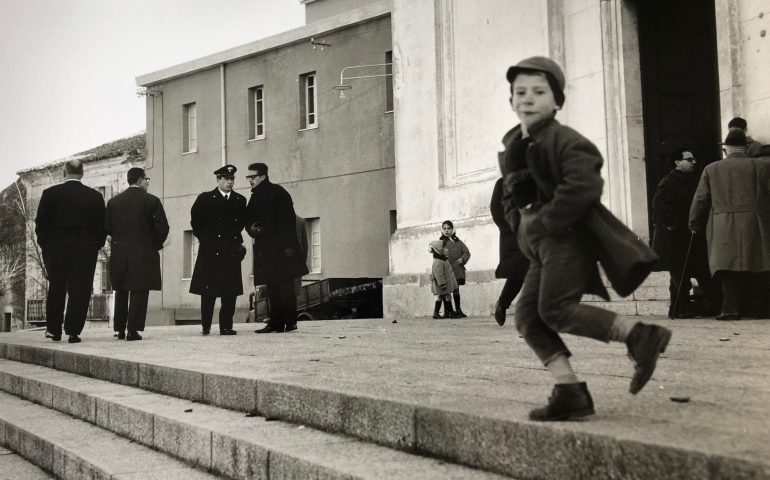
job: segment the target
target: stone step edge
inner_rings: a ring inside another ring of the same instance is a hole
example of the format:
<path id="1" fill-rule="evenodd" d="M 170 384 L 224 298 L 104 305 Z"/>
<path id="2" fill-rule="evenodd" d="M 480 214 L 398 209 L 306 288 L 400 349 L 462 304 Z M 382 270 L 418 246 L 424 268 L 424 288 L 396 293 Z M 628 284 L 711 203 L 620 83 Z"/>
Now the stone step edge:
<path id="1" fill-rule="evenodd" d="M 8 419 L 5 410 L 0 411 L 0 445 L 14 452 L 42 470 L 52 474 L 58 479 L 107 478 L 118 480 L 122 478 L 141 478 L 146 476 L 148 470 L 124 471 L 114 464 L 121 462 L 119 458 L 100 455 L 95 462 L 90 442 L 72 442 L 68 445 L 61 445 L 62 438 L 52 440 L 48 438 L 33 425 L 29 427 L 30 419 L 47 418 L 52 425 L 67 422 L 67 434 L 79 433 L 84 437 L 93 437 L 96 432 L 101 432 L 102 441 L 109 438 L 120 439 L 118 435 L 106 431 L 90 424 L 28 401 L 23 401 L 30 405 L 23 407 L 34 411 L 34 417 Z M 215 477 L 161 453 L 133 443 L 128 446 L 144 460 L 150 455 L 168 462 L 171 468 L 163 469 L 167 474 L 178 473 L 174 478 L 214 479 Z M 120 452 L 119 457 L 125 457 L 125 452 Z"/>
<path id="2" fill-rule="evenodd" d="M 143 389 L 170 396 L 239 411 L 251 411 L 263 416 L 336 433 L 342 433 L 373 443 L 509 476 L 526 478 L 534 476 L 530 468 L 519 469 L 521 464 L 544 472 L 557 471 L 553 476 L 537 474 L 538 478 L 594 478 L 593 468 L 581 459 L 606 458 L 607 478 L 624 478 L 625 472 L 638 470 L 641 464 L 667 469 L 665 477 L 651 471 L 649 478 L 692 478 L 692 471 L 709 472 L 696 478 L 707 480 L 736 479 L 735 472 L 748 472 L 745 478 L 770 480 L 770 474 L 764 465 L 741 459 L 629 440 L 620 440 L 596 434 L 565 430 L 554 424 L 534 423 L 526 420 L 504 421 L 476 416 L 470 413 L 452 411 L 295 385 L 285 382 L 220 375 L 34 346 L 0 343 L 0 358 L 37 365 Z M 552 459 L 539 458 L 544 444 L 563 450 L 559 458 L 564 463 L 555 466 Z M 508 445 L 512 438 L 518 440 L 517 445 Z"/>
<path id="3" fill-rule="evenodd" d="M 216 407 L 191 404 L 187 401 L 158 394 L 163 400 L 164 408 L 132 404 L 131 397 L 153 395 L 139 388 L 120 385 L 120 391 L 99 390 L 114 383 L 90 378 L 89 383 L 79 388 L 71 386 L 74 379 L 84 377 L 39 366 L 30 367 L 41 369 L 35 372 L 12 372 L 14 362 L 0 359 L 0 390 L 23 399 L 74 417 L 187 463 L 230 478 L 250 478 L 259 473 L 258 478 L 265 478 L 288 463 L 304 464 L 303 469 L 326 471 L 345 478 L 357 476 L 343 470 L 330 472 L 330 466 L 318 464 L 302 458 L 301 449 L 269 444 L 269 439 L 263 437 L 261 442 L 239 436 L 233 430 L 211 428 L 211 423 L 239 421 L 242 417 L 234 418 L 235 412 Z M 402 477 L 393 474 L 392 478 L 411 478 L 411 472 L 418 469 L 424 474 L 441 464 L 434 459 L 363 442 L 357 439 L 307 428 L 294 429 L 292 424 L 290 433 L 297 445 L 304 445 L 312 440 L 318 449 L 319 444 L 348 444 L 347 458 L 376 471 L 387 468 L 379 458 L 388 457 L 389 462 L 396 461 L 412 469 Z M 498 475 L 454 464 L 443 463 L 436 478 L 445 478 L 444 474 L 451 474 L 453 478 L 503 479 Z M 198 415 L 191 420 L 177 418 L 167 413 L 170 404 L 182 413 L 187 407 L 193 407 Z M 270 467 L 271 458 L 281 458 L 282 466 Z M 290 426 L 284 422 L 277 421 L 268 423 L 270 427 Z M 389 455 L 376 454 L 384 450 L 391 450 Z M 267 420 L 261 420 L 263 428 L 267 426 Z M 262 467 L 257 473 L 254 463 Z M 55 378 L 48 372 L 56 372 Z M 331 458 L 334 450 L 325 458 Z"/>

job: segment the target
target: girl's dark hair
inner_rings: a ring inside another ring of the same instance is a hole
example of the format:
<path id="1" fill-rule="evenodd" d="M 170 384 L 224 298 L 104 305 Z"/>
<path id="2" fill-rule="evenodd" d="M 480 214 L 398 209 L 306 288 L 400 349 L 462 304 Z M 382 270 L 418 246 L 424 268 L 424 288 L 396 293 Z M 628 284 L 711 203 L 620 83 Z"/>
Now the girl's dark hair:
<path id="1" fill-rule="evenodd" d="M 448 220 L 445 220 L 442 224 L 442 228 L 446 225 L 447 225 L 454 229 L 454 225 L 453 225 L 452 221 Z"/>

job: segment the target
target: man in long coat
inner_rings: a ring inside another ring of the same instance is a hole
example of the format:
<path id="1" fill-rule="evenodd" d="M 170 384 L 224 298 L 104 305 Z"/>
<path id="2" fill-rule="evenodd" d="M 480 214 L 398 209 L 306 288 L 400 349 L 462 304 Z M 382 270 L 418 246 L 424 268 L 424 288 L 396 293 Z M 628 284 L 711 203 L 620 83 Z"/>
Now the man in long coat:
<path id="1" fill-rule="evenodd" d="M 164 210 L 159 198 L 147 192 L 150 180 L 143 169 L 134 166 L 127 173 L 128 188 L 111 199 L 107 204 L 106 233 L 111 236 L 110 277 L 115 293 L 114 329 L 118 338 L 130 341 L 143 339 L 138 332 L 144 330 L 149 294 L 149 290 L 161 290 L 161 274 L 159 250 L 161 250 L 169 232 L 169 227 Z"/>
<path id="2" fill-rule="evenodd" d="M 692 236 L 688 227 L 689 211 L 697 184 L 698 178 L 695 168 L 696 160 L 691 150 L 681 148 L 673 152 L 671 158 L 675 168 L 660 181 L 652 203 L 655 228 L 653 237 L 652 248 L 660 259 L 660 267 L 670 272 L 669 290 L 670 294 L 669 318 L 692 318 L 695 314 L 690 301 L 691 277 L 696 278 L 708 301 L 712 300 L 712 284 L 705 247 L 705 240 L 702 235 Z M 687 259 L 687 272 L 684 271 Z"/>
<path id="3" fill-rule="evenodd" d="M 298 240 L 296 228 L 296 216 L 290 194 L 281 186 L 270 182 L 268 175 L 268 166 L 263 163 L 254 163 L 249 166 L 248 178 L 252 187 L 252 194 L 247 206 L 245 226 L 248 234 L 254 238 L 253 273 L 254 285 L 266 285 L 270 304 L 270 319 L 267 325 L 255 333 L 279 333 L 296 329 L 296 297 L 294 279 L 309 272 L 305 260 L 301 258 L 301 247 Z"/>
<path id="4" fill-rule="evenodd" d="M 41 248 L 49 282 L 46 304 L 46 337 L 56 341 L 61 341 L 62 321 L 70 343 L 80 342 L 79 336 L 84 326 L 91 295 L 98 251 L 103 246 L 105 238 L 104 227 L 104 200 L 99 192 L 82 184 L 83 166 L 80 160 L 70 160 L 63 166 L 65 182 L 43 190 L 35 220 L 37 240 Z M 65 315 L 64 310 L 66 296 L 69 296 Z"/>
<path id="5" fill-rule="evenodd" d="M 733 320 L 742 318 L 743 293 L 750 293 L 748 314 L 753 317 L 762 315 L 767 293 L 766 279 L 770 268 L 770 193 L 770 158 L 750 158 L 745 155 L 746 135 L 739 129 L 730 129 L 723 146 L 727 155 L 723 160 L 708 165 L 704 170 L 690 210 L 689 221 L 690 229 L 695 232 L 705 232 L 708 244 L 710 269 L 721 281 L 723 298 L 721 314 L 716 317 L 720 320 Z"/>
<path id="6" fill-rule="evenodd" d="M 202 335 L 209 335 L 216 298 L 220 297 L 219 327 L 220 335 L 233 335 L 237 333 L 233 328 L 233 318 L 237 296 L 243 294 L 241 271 L 241 262 L 246 252 L 241 233 L 244 227 L 244 215 L 246 207 L 246 198 L 233 190 L 234 180 L 237 169 L 234 165 L 225 165 L 215 171 L 217 187 L 198 196 L 191 209 L 191 227 L 200 244 L 190 287 L 190 292 L 201 296 Z"/>

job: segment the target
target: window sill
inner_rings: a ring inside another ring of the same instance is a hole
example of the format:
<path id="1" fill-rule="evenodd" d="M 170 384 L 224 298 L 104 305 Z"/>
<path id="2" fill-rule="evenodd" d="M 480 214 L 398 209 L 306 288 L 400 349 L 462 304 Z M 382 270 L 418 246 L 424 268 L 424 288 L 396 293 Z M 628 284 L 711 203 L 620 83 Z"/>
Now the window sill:
<path id="1" fill-rule="evenodd" d="M 318 125 L 316 123 L 316 125 L 304 128 L 300 128 L 299 130 L 300 132 L 305 131 L 318 129 Z"/>
<path id="2" fill-rule="evenodd" d="M 264 136 L 263 136 L 255 138 L 247 139 L 247 143 L 250 143 L 265 140 L 266 137 Z"/>
<path id="3" fill-rule="evenodd" d="M 394 110 L 387 110 L 383 113 L 387 115 L 389 114 L 393 114 L 394 112 Z"/>
<path id="4" fill-rule="evenodd" d="M 193 154 L 198 152 L 197 149 L 195 150 L 188 151 L 184 152 L 183 150 L 182 155 L 186 155 Z"/>
<path id="5" fill-rule="evenodd" d="M 183 277 L 182 279 L 181 277 L 181 281 L 191 281 L 191 277 Z"/>

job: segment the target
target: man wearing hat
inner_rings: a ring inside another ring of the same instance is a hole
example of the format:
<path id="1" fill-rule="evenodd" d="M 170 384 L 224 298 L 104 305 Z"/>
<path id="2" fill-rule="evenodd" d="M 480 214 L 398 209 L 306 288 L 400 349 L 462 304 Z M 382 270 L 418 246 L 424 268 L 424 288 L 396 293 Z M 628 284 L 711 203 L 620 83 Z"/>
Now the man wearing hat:
<path id="1" fill-rule="evenodd" d="M 741 117 L 733 117 L 728 123 L 728 129 L 731 130 L 735 128 L 742 130 L 746 136 L 746 147 L 745 152 L 748 157 L 770 156 L 770 145 L 764 145 L 748 135 L 748 130 L 747 121 Z"/>
<path id="2" fill-rule="evenodd" d="M 246 198 L 233 190 L 236 167 L 228 164 L 214 171 L 217 185 L 213 190 L 201 193 L 197 198 L 191 209 L 191 226 L 200 243 L 189 292 L 201 296 L 202 335 L 209 335 L 216 298 L 220 297 L 219 328 L 220 335 L 233 335 L 237 333 L 233 328 L 233 318 L 237 296 L 243 294 L 241 271 L 241 264 L 246 252 L 241 233 L 243 229 Z"/>
<path id="3" fill-rule="evenodd" d="M 169 227 L 163 207 L 159 198 L 147 192 L 150 180 L 142 168 L 135 167 L 128 170 L 127 175 L 128 188 L 108 201 L 106 217 L 106 233 L 111 236 L 110 277 L 115 293 L 114 329 L 117 339 L 131 341 L 143 339 L 138 332 L 144 330 L 149 294 L 149 290 L 160 290 L 162 285 L 159 250 L 161 250 L 169 232 Z"/>
<path id="4" fill-rule="evenodd" d="M 254 163 L 249 166 L 248 178 L 252 189 L 252 194 L 247 206 L 245 226 L 248 234 L 254 238 L 253 277 L 255 285 L 266 285 L 270 304 L 270 319 L 267 326 L 255 332 L 260 334 L 289 332 L 297 329 L 295 279 L 308 273 L 306 261 L 302 256 L 302 249 L 297 235 L 296 216 L 291 195 L 281 186 L 270 182 L 267 165 L 263 163 Z"/>
<path id="5" fill-rule="evenodd" d="M 764 314 L 770 265 L 770 194 L 767 188 L 770 183 L 770 158 L 749 158 L 746 153 L 747 137 L 741 129 L 735 128 L 729 130 L 723 145 L 726 156 L 723 160 L 710 164 L 704 169 L 691 206 L 689 216 L 689 228 L 696 233 L 706 232 L 710 271 L 721 281 L 723 297 L 721 312 L 717 320 L 738 320 L 745 314 L 754 317 L 760 317 Z"/>

